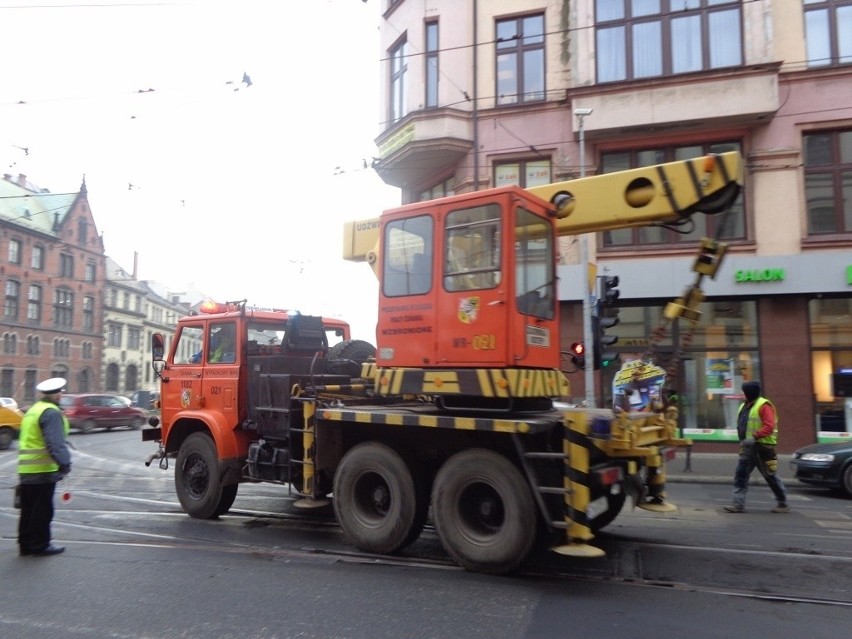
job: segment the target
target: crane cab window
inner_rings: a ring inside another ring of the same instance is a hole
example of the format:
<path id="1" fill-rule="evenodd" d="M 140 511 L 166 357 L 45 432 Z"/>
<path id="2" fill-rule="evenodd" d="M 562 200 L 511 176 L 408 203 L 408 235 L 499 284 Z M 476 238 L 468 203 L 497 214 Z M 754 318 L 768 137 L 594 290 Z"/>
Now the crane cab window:
<path id="1" fill-rule="evenodd" d="M 209 332 L 207 358 L 207 363 L 218 364 L 234 363 L 236 360 L 236 324 L 230 321 L 229 323 L 211 324 Z"/>
<path id="2" fill-rule="evenodd" d="M 501 283 L 500 258 L 500 206 L 496 204 L 485 205 L 454 211 L 447 215 L 445 234 L 444 287 L 449 291 L 457 291 L 494 288 Z"/>
<path id="3" fill-rule="evenodd" d="M 389 222 L 385 229 L 383 275 L 383 294 L 388 297 L 412 295 L 421 295 L 429 292 L 432 287 L 432 268 L 433 222 L 431 217 L 423 215 Z"/>
<path id="4" fill-rule="evenodd" d="M 554 248 L 551 230 L 546 220 L 520 207 L 516 213 L 515 242 L 516 286 L 516 299 L 519 312 L 526 315 L 530 315 L 544 319 L 553 319 L 555 315 L 556 291 Z"/>

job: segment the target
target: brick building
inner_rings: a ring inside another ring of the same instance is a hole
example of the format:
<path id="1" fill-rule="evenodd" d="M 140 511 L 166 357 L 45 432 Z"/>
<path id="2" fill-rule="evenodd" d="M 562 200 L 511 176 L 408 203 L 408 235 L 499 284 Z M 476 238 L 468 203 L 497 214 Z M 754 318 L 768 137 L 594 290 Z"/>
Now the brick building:
<path id="1" fill-rule="evenodd" d="M 103 322 L 105 263 L 104 247 L 88 203 L 85 179 L 77 193 L 52 193 L 31 184 L 24 175 L 13 176 L 6 174 L 0 182 L 0 281 L 3 293 L 3 309 L 0 324 L 0 395 L 13 397 L 23 404 L 31 403 L 36 397 L 35 386 L 41 379 L 53 376 L 67 377 L 69 391 L 83 392 L 99 388 L 103 341 Z"/>

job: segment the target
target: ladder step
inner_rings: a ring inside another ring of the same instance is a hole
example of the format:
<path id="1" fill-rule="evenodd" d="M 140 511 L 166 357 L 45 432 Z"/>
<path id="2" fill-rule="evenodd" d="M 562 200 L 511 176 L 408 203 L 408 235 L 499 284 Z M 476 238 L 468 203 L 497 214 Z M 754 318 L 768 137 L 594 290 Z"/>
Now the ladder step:
<path id="1" fill-rule="evenodd" d="M 566 459 L 566 454 L 559 452 L 525 452 L 524 457 L 531 459 Z"/>
<path id="2" fill-rule="evenodd" d="M 257 406 L 254 410 L 261 411 L 277 413 L 289 413 L 290 411 L 289 409 L 270 406 Z"/>
<path id="3" fill-rule="evenodd" d="M 570 494 L 570 489 L 544 486 L 537 486 L 536 488 L 540 493 L 549 494 L 562 494 L 560 495 Z"/>

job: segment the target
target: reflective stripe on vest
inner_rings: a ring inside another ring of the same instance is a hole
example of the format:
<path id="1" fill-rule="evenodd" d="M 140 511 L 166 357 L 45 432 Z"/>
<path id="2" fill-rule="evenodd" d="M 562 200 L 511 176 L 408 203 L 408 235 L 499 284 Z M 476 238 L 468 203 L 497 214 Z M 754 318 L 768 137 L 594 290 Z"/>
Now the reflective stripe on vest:
<path id="1" fill-rule="evenodd" d="M 59 471 L 59 466 L 47 450 L 40 424 L 40 418 L 46 409 L 60 410 L 55 404 L 44 401 L 38 401 L 27 412 L 22 420 L 19 438 L 18 461 L 18 474 L 27 474 L 50 473 Z M 70 425 L 66 417 L 62 415 L 66 436 L 70 430 Z"/>
<path id="2" fill-rule="evenodd" d="M 750 408 L 748 416 L 746 432 L 746 437 L 754 437 L 754 435 L 763 425 L 760 415 L 760 409 L 763 405 L 768 404 L 773 408 L 775 417 L 773 427 L 773 432 L 768 436 L 754 439 L 758 442 L 767 445 L 777 445 L 778 424 L 779 420 L 777 410 L 772 402 L 760 396 Z M 738 415 L 745 403 L 742 403 L 738 411 Z"/>

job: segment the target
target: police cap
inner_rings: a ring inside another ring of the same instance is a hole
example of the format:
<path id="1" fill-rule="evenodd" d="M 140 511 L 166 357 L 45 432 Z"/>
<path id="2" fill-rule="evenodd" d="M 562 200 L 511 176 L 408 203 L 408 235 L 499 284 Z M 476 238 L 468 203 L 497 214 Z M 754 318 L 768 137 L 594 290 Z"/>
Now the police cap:
<path id="1" fill-rule="evenodd" d="M 60 377 L 54 377 L 40 382 L 35 388 L 40 392 L 46 394 L 51 394 L 59 392 L 63 390 L 67 383 L 67 379 Z"/>

